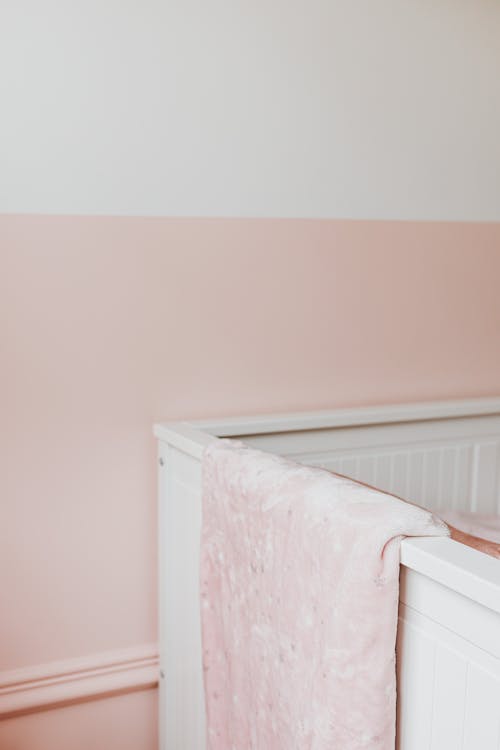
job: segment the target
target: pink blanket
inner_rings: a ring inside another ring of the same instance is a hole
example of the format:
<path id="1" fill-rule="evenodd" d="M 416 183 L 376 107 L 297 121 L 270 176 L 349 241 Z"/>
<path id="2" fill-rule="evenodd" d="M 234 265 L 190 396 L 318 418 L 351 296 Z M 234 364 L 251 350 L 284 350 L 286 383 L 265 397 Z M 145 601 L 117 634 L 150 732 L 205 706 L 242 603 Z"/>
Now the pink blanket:
<path id="1" fill-rule="evenodd" d="M 378 491 L 320 469 L 306 467 L 228 440 L 214 442 L 205 452 L 203 463 L 203 514 L 201 576 L 203 654 L 209 750 L 395 750 L 395 642 L 398 601 L 399 547 L 404 535 L 447 535 L 449 529 L 429 512 Z"/>
<path id="2" fill-rule="evenodd" d="M 463 532 L 500 544 L 500 516 L 492 514 L 479 514 L 471 512 L 461 511 L 440 511 L 440 517 L 448 523 Z"/>

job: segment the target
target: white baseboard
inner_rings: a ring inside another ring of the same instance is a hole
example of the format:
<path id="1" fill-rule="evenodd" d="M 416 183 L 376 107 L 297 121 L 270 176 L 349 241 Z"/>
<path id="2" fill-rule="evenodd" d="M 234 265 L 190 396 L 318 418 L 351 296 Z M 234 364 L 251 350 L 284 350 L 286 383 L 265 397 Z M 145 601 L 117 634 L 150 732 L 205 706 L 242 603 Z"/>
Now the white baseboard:
<path id="1" fill-rule="evenodd" d="M 158 656 L 156 644 L 145 644 L 120 650 L 93 654 L 83 657 L 22 668 L 16 670 L 0 672 L 0 719 L 54 707 L 70 703 L 76 703 L 120 693 L 130 692 L 155 687 L 158 682 Z"/>

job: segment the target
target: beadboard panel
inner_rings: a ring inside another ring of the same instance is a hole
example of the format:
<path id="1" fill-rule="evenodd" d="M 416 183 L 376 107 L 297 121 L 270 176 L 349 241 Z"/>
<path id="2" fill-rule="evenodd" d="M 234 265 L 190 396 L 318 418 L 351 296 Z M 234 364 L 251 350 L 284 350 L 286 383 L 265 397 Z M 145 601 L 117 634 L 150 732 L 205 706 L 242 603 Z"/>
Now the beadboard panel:
<path id="1" fill-rule="evenodd" d="M 287 456 L 301 462 L 322 467 L 377 487 L 433 510 L 445 509 L 470 510 L 486 513 L 500 512 L 500 416 L 492 415 L 465 419 L 429 420 L 405 424 L 376 425 L 364 427 L 307 430 L 286 434 Z M 266 450 L 274 450 L 283 436 L 270 434 L 245 437 L 246 442 Z"/>
<path id="2" fill-rule="evenodd" d="M 398 717 L 397 750 L 498 750 L 500 739 L 500 659 L 435 621 L 423 616 L 411 607 L 400 604 L 397 653 L 398 659 Z M 465 607 L 462 614 L 468 616 Z"/>
<path id="3" fill-rule="evenodd" d="M 478 511 L 484 513 L 497 513 L 500 509 L 500 496 L 497 473 L 500 439 L 486 442 L 470 443 L 461 442 L 440 444 L 424 448 L 418 445 L 401 446 L 397 445 L 378 450 L 367 450 L 353 454 L 307 454 L 295 457 L 302 462 L 320 466 L 374 486 L 434 510 L 445 509 Z"/>

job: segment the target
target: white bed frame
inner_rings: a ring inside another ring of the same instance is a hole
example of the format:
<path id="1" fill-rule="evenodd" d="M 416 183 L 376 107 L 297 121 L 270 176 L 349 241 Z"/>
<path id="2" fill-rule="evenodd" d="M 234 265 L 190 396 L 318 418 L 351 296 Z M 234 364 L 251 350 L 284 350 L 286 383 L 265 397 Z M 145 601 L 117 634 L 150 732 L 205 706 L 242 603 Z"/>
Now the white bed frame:
<path id="1" fill-rule="evenodd" d="M 346 474 L 433 509 L 450 508 L 500 514 L 500 399 L 431 403 L 211 421 L 155 425 L 155 433 L 159 441 L 160 646 L 160 750 L 205 750 L 205 723 L 201 657 L 198 575 L 201 513 L 200 459 L 205 445 L 215 437 L 234 436 L 254 446 Z M 397 652 L 398 672 L 397 750 L 500 750 L 500 562 L 446 538 L 404 539 L 401 548 L 400 602 Z"/>

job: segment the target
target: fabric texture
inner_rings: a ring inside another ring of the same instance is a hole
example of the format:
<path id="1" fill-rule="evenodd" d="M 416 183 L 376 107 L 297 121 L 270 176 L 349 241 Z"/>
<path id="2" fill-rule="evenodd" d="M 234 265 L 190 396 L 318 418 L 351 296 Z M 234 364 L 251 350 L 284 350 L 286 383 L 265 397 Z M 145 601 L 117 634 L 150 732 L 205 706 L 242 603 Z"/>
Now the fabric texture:
<path id="1" fill-rule="evenodd" d="M 303 466 L 230 440 L 218 440 L 206 449 L 203 460 L 203 512 L 200 581 L 208 749 L 218 750 L 394 750 L 396 689 L 395 661 L 400 541 L 406 535 L 449 535 L 447 525 L 427 511 L 369 487 L 321 469 Z"/>
<path id="2" fill-rule="evenodd" d="M 465 533 L 500 544 L 500 516 L 493 514 L 484 514 L 462 511 L 440 511 L 440 517 L 446 522 Z"/>

